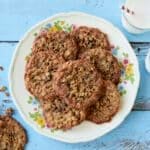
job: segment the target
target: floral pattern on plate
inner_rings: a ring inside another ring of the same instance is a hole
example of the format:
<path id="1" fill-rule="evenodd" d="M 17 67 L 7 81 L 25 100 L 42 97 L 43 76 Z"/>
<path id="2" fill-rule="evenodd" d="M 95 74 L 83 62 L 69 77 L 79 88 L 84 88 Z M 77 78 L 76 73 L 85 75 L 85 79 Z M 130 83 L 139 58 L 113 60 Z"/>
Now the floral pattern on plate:
<path id="1" fill-rule="evenodd" d="M 118 89 L 122 97 L 127 94 L 126 85 L 129 84 L 134 84 L 135 79 L 134 68 L 133 64 L 130 62 L 128 53 L 123 52 L 120 47 L 116 46 L 115 45 L 112 49 L 112 53 L 119 61 L 121 69 L 121 73 L 120 82 L 118 85 Z M 42 112 L 38 100 L 35 99 L 37 98 L 31 98 L 33 97 L 29 96 L 27 103 L 33 106 L 33 111 L 31 112 L 29 112 L 29 117 L 34 121 L 42 128 L 49 128 L 44 120 Z M 43 32 L 48 31 L 62 31 L 70 32 L 77 27 L 77 26 L 73 24 L 71 25 L 64 21 L 60 20 L 59 20 L 51 24 L 49 23 L 45 25 L 45 26 L 41 28 L 40 33 Z M 39 33 L 34 33 L 34 36 L 37 36 Z M 53 132 L 53 131 L 54 130 L 50 131 Z"/>
<path id="2" fill-rule="evenodd" d="M 120 82 L 118 86 L 118 89 L 121 95 L 121 96 L 125 95 L 127 91 L 126 88 L 126 84 L 134 84 L 135 79 L 134 78 L 135 74 L 134 76 L 134 67 L 132 63 L 130 62 L 128 53 L 122 52 L 120 48 L 119 47 L 115 47 L 112 49 L 112 53 L 119 61 L 121 69 L 121 73 Z"/>

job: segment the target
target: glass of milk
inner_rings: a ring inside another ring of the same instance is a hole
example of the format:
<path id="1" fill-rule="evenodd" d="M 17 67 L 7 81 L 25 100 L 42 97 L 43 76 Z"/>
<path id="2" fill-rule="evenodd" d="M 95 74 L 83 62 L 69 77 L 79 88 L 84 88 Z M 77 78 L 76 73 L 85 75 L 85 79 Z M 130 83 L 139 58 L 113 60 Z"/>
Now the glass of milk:
<path id="1" fill-rule="evenodd" d="M 128 32 L 132 33 L 137 34 L 145 32 L 150 31 L 150 0 L 126 0 L 126 1 L 123 7 L 122 8 L 122 23 L 124 27 Z"/>

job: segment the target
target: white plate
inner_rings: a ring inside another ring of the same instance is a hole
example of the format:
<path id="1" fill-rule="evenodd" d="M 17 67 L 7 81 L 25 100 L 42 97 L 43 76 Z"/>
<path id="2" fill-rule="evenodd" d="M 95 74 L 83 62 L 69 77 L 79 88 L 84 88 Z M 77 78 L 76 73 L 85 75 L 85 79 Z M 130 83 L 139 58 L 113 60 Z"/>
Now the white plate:
<path id="1" fill-rule="evenodd" d="M 15 51 L 10 68 L 9 81 L 10 86 L 11 94 L 18 109 L 20 113 L 26 122 L 34 129 L 41 134 L 51 138 L 70 143 L 74 143 L 90 141 L 102 136 L 110 131 L 120 125 L 131 110 L 135 100 L 139 85 L 140 76 L 139 72 L 139 68 L 137 59 L 130 45 L 122 33 L 115 27 L 110 23 L 100 18 L 86 14 L 77 12 L 70 13 L 64 13 L 58 14 L 45 20 L 34 26 L 31 30 L 27 32 L 23 38 L 19 43 Z M 65 132 L 61 131 L 54 131 L 47 127 L 45 127 L 45 123 L 43 119 L 39 105 L 37 101 L 29 98 L 29 94 L 25 88 L 24 79 L 25 64 L 26 64 L 25 58 L 31 51 L 32 43 L 35 37 L 35 33 L 37 33 L 41 30 L 53 30 L 62 29 L 68 31 L 74 27 L 80 25 L 84 25 L 92 27 L 96 27 L 100 29 L 104 32 L 107 33 L 110 41 L 115 47 L 112 52 L 118 59 L 124 67 L 123 67 L 122 71 L 121 82 L 118 87 L 122 96 L 121 99 L 121 106 L 119 112 L 115 116 L 110 122 L 98 125 L 87 121 L 85 121 L 79 125 Z"/>

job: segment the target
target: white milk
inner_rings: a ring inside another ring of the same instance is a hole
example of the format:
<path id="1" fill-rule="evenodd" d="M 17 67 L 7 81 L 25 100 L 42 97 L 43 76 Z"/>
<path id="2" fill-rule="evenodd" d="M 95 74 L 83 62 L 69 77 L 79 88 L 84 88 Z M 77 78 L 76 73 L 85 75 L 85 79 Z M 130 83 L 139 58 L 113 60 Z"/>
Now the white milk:
<path id="1" fill-rule="evenodd" d="M 150 0 L 126 0 L 125 5 L 124 3 L 125 9 L 124 11 L 123 9 L 122 17 L 122 21 L 123 25 L 129 32 L 134 33 L 140 33 L 145 32 L 150 30 Z M 127 7 L 130 11 L 134 12 L 134 14 L 126 12 L 128 11 L 126 11 Z"/>

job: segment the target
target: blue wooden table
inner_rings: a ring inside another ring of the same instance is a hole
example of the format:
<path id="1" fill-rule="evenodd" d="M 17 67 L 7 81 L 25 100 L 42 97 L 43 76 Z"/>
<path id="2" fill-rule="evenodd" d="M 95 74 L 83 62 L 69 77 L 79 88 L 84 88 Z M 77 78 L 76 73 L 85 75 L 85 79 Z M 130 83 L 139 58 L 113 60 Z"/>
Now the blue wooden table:
<path id="1" fill-rule="evenodd" d="M 12 101 L 8 102 L 3 102 L 2 100 L 7 98 L 4 94 L 0 93 L 0 105 L 3 104 L 3 108 L 12 107 L 15 109 L 15 113 L 14 117 L 24 126 L 27 131 L 28 137 L 28 143 L 26 147 L 27 150 L 132 150 L 150 150 L 150 75 L 146 71 L 144 67 L 144 60 L 150 46 L 150 32 L 145 34 L 137 35 L 133 35 L 126 32 L 123 28 L 120 20 L 121 12 L 120 8 L 123 3 L 123 0 L 117 0 L 113 1 L 107 0 L 0 0 L 0 65 L 4 66 L 4 71 L 0 71 L 0 86 L 4 85 L 8 86 L 8 71 L 12 55 L 17 44 L 19 40 L 28 29 L 35 24 L 40 21 L 50 16 L 59 12 L 80 11 L 86 12 L 97 16 L 102 17 L 108 20 L 118 27 L 125 35 L 131 43 L 139 60 L 141 76 L 141 81 L 140 86 L 135 105 L 131 113 L 126 119 L 119 127 L 103 137 L 91 142 L 86 143 L 74 144 L 68 144 L 56 141 L 43 136 L 37 133 L 29 126 L 24 122 Z"/>

